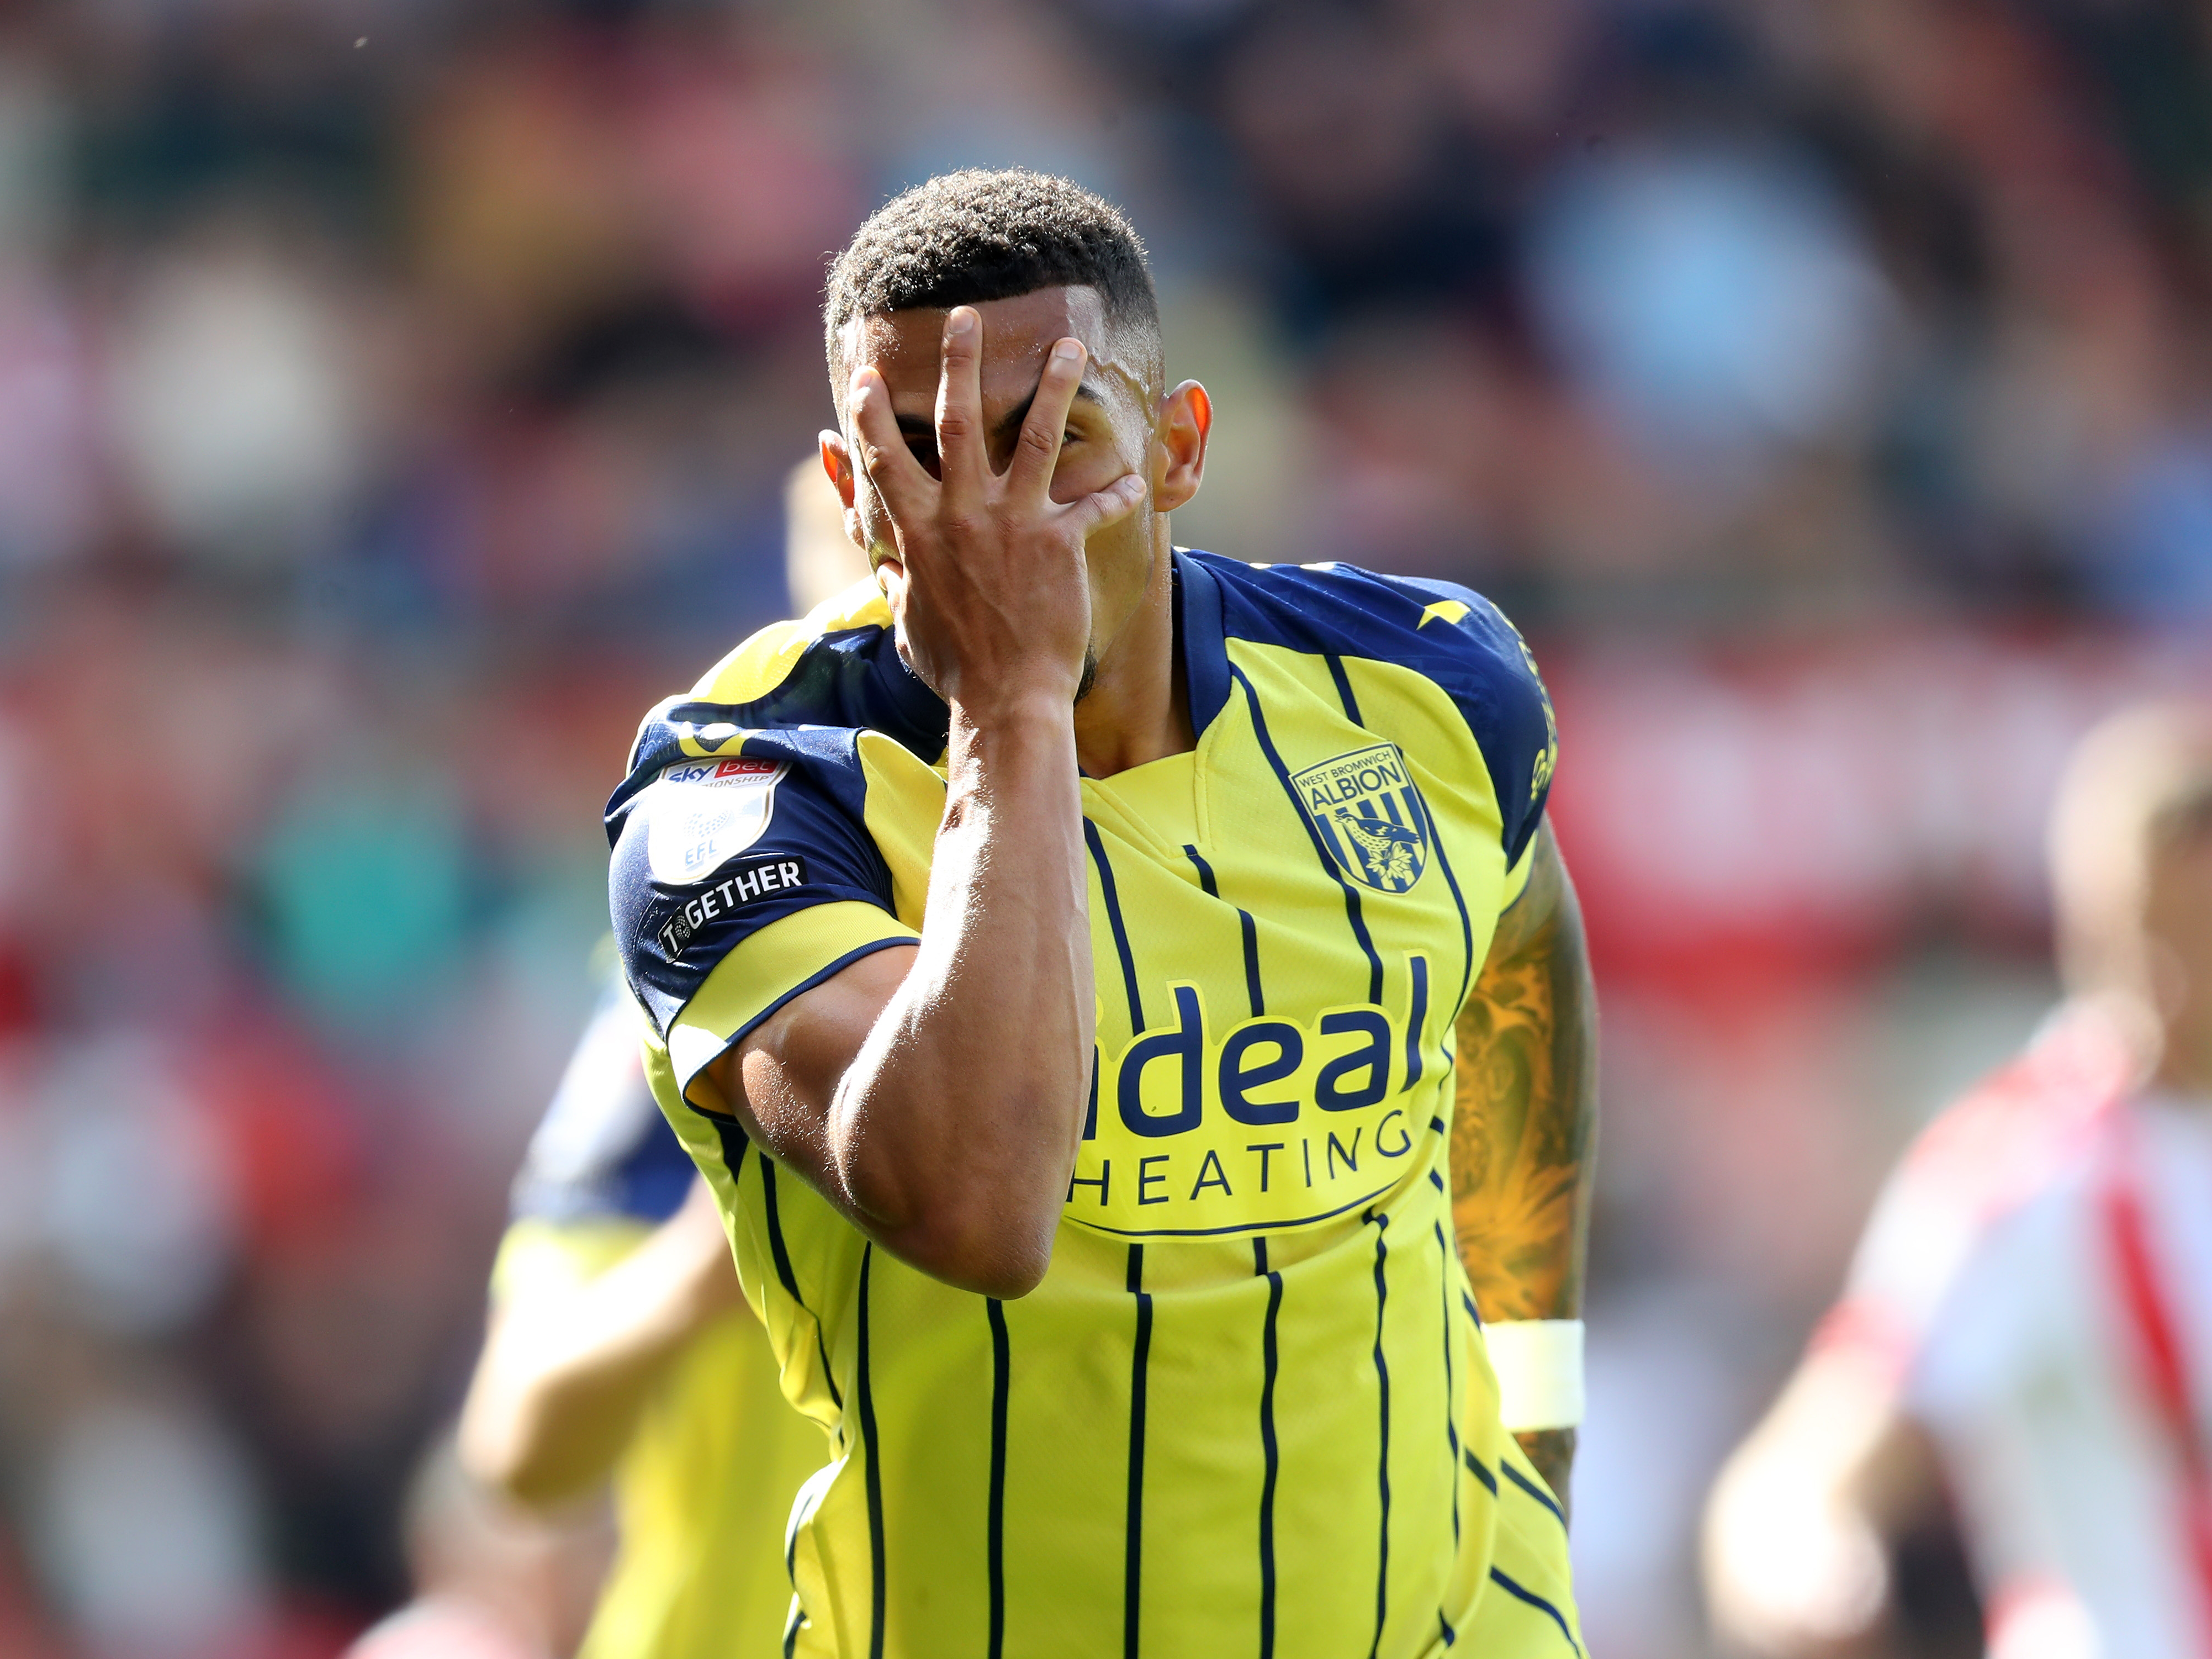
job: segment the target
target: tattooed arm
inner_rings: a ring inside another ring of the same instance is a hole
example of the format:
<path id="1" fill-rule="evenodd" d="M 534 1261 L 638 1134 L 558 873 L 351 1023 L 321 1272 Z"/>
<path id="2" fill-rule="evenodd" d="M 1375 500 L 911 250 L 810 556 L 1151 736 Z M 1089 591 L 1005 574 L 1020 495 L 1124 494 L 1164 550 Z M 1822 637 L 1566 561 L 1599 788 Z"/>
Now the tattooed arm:
<path id="1" fill-rule="evenodd" d="M 1548 823 L 1540 828 L 1527 887 L 1499 920 L 1486 963 L 1457 1022 L 1456 1103 L 1450 1142 L 1451 1190 L 1458 1249 L 1484 1321 L 1577 1318 L 1581 1313 L 1595 1129 L 1595 1009 L 1578 902 Z M 1577 1431 L 1571 1428 L 1519 1434 L 1522 1448 L 1565 1507 Z"/>

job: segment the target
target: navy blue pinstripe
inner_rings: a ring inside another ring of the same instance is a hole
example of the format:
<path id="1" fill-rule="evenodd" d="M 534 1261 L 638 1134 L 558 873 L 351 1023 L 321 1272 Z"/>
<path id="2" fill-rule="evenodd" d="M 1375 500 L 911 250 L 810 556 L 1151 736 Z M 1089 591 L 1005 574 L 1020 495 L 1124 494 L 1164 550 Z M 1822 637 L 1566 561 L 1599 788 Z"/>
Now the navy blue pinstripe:
<path id="1" fill-rule="evenodd" d="M 1259 1659 L 1273 1659 L 1276 1623 L 1276 1565 L 1274 1552 L 1274 1501 L 1279 1470 L 1279 1451 L 1274 1419 L 1274 1395 L 1279 1360 L 1278 1322 L 1284 1291 L 1282 1274 L 1269 1268 L 1265 1237 L 1254 1237 L 1255 1272 L 1267 1279 L 1270 1289 L 1262 1334 L 1263 1382 L 1259 1414 L 1264 1466 L 1259 1523 L 1259 1540 L 1261 1589 Z"/>
<path id="2" fill-rule="evenodd" d="M 872 1243 L 864 1248 L 858 1285 L 857 1401 L 861 1434 L 866 1447 L 865 1487 L 870 1537 L 871 1606 L 870 1659 L 884 1659 L 887 1594 L 884 1524 L 880 1470 L 881 1450 L 873 1404 L 871 1367 L 870 1297 Z"/>
<path id="3" fill-rule="evenodd" d="M 1146 1028 L 1137 973 L 1118 897 L 1118 890 L 1112 869 L 1096 825 L 1086 818 L 1083 825 L 1086 843 L 1100 879 L 1102 899 L 1106 908 L 1121 969 L 1133 1033 L 1142 1033 Z"/>
<path id="4" fill-rule="evenodd" d="M 1245 692 L 1256 740 L 1310 838 L 1317 859 L 1342 890 L 1348 922 L 1370 964 L 1369 1003 L 1381 1005 L 1383 968 L 1364 921 L 1358 895 L 1328 849 L 1304 805 L 1269 733 L 1256 690 L 1241 669 L 1232 662 L 1228 669 L 1232 678 Z"/>
<path id="5" fill-rule="evenodd" d="M 1492 1580 L 1519 1600 L 1547 1615 L 1556 1626 L 1577 1659 L 1581 1659 L 1582 1652 L 1564 1616 L 1557 1607 L 1542 1596 L 1525 1588 L 1493 1565 L 1489 1575 Z"/>

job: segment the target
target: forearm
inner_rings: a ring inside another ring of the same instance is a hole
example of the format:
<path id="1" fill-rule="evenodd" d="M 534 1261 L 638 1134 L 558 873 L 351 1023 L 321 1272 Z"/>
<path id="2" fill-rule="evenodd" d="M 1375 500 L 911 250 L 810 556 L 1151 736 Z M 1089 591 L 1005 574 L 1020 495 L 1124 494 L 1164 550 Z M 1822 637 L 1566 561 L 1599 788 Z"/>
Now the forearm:
<path id="1" fill-rule="evenodd" d="M 1024 709 L 981 726 L 954 712 L 946 811 L 936 843 L 927 920 L 915 963 L 836 1090 L 826 1127 L 830 1165 L 857 1218 L 893 1250 L 966 1287 L 1018 1294 L 1042 1274 L 1080 1134 L 1093 1038 L 1093 998 L 1080 793 L 1072 724 L 1066 705 Z"/>
<path id="2" fill-rule="evenodd" d="M 568 1290 L 530 1297 L 495 1314 L 461 1416 L 459 1452 L 471 1474 L 522 1502 L 545 1508 L 586 1492 L 605 1479 L 629 1439 L 641 1411 L 667 1367 L 705 1323 L 741 1303 L 733 1267 L 710 1205 L 703 1215 L 712 1235 L 702 1234 L 696 1203 L 606 1272 Z"/>
<path id="3" fill-rule="evenodd" d="M 1593 1176 L 1596 1115 L 1595 1006 L 1577 902 L 1566 871 L 1547 840 L 1523 901 L 1542 919 L 1533 926 L 1511 916 L 1459 1020 L 1457 1087 L 1451 1150 L 1453 1206 L 1459 1250 L 1485 1321 L 1568 1320 L 1580 1317 Z M 1571 1428 L 1522 1433 L 1522 1447 L 1562 1495 L 1575 1444 Z"/>
<path id="4" fill-rule="evenodd" d="M 1708 1602 L 1716 1626 L 1738 1647 L 1761 1655 L 1802 1656 L 1863 1652 L 1888 1601 L 1890 1548 L 1941 1494 L 1933 1449 L 1900 1407 L 1893 1376 L 1848 1350 L 1826 1350 L 1808 1355 L 1757 1428 L 1723 1464 L 1708 1498 L 1703 1527 L 1703 1568 Z M 1787 1553 L 1790 1571 L 1774 1571 L 1778 1553 Z"/>
<path id="5" fill-rule="evenodd" d="M 1090 539 L 1134 514 L 1151 492 L 1146 471 L 1110 441 L 1088 445 L 1084 460 L 1095 483 L 1060 501 L 1053 493 L 1088 354 L 1073 335 L 1051 343 L 1024 410 L 984 422 L 980 313 L 963 304 L 945 314 L 931 446 L 915 409 L 899 410 L 883 362 L 861 362 L 848 384 L 847 431 L 823 434 L 823 453 L 894 616 L 902 660 L 949 708 L 946 807 L 933 848 L 927 911 L 919 946 L 902 962 L 881 951 L 787 1005 L 745 1040 L 731 1099 L 758 1139 L 794 1166 L 860 1230 L 912 1266 L 957 1287 L 996 1297 L 1023 1296 L 1044 1276 L 1080 1133 L 1094 1036 L 1088 892 L 1073 708 L 1094 664 Z M 1009 418 L 1019 424 L 1003 472 L 990 453 Z"/>

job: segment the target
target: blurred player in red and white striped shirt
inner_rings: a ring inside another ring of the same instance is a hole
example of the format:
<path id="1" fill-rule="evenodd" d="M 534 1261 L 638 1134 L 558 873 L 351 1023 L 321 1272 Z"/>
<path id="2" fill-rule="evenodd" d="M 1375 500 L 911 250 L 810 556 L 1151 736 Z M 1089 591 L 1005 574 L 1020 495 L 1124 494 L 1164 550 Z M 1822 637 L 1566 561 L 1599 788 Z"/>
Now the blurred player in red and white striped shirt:
<path id="1" fill-rule="evenodd" d="M 1929 1125 L 1887 1182 L 1862 1241 L 1847 1288 L 1769 1415 L 1723 1468 L 1706 1515 L 1705 1580 L 1717 1626 L 1758 1654 L 1797 1656 L 1869 1652 L 1888 1598 L 1887 1539 L 1944 1483 L 1955 1502 L 1983 1594 L 1991 1659 L 2206 1659 L 2212 1655 L 2212 708 L 2161 707 L 2123 714 L 2086 739 L 2062 788 L 2051 836 L 2062 965 L 2071 994 L 2023 1054 Z"/>

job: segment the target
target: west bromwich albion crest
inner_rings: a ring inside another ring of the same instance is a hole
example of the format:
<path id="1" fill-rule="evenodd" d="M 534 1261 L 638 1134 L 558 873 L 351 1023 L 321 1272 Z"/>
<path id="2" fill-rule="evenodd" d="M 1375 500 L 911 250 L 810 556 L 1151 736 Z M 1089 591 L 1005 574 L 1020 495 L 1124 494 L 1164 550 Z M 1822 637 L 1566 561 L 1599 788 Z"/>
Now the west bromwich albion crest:
<path id="1" fill-rule="evenodd" d="M 1339 757 L 1296 774 L 1293 780 L 1300 800 L 1333 857 L 1345 874 L 1375 891 L 1395 894 L 1408 891 L 1425 872 L 1428 854 L 1427 815 L 1401 754 L 1395 744 L 1383 744 Z"/>

